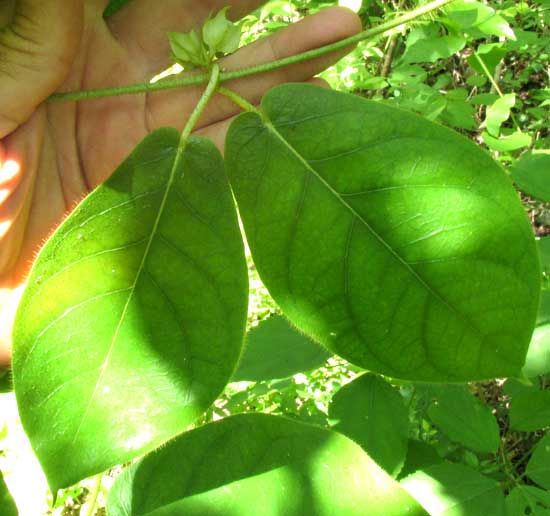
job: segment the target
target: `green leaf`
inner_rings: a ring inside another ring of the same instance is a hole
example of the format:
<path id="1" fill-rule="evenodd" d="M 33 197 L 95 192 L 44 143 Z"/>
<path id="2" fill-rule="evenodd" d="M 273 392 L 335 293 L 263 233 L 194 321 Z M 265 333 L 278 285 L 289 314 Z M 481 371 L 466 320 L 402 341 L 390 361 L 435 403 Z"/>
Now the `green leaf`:
<path id="1" fill-rule="evenodd" d="M 435 448 L 425 442 L 414 439 L 410 439 L 408 443 L 406 460 L 398 476 L 399 480 L 421 469 L 425 469 L 433 465 L 443 462 L 443 459 L 438 454 Z"/>
<path id="2" fill-rule="evenodd" d="M 499 43 L 480 44 L 475 53 L 469 57 L 467 59 L 468 64 L 481 75 L 486 74 L 483 68 L 475 54 L 477 54 L 482 60 L 491 74 L 493 75 L 497 66 L 510 50 L 501 42 Z"/>
<path id="3" fill-rule="evenodd" d="M 306 372 L 322 366 L 330 356 L 325 350 L 295 329 L 284 317 L 275 315 L 263 321 L 256 327 L 251 329 L 248 334 L 248 340 L 243 357 L 236 372 L 233 376 L 232 381 L 253 381 L 257 382 L 288 377 L 300 372 Z"/>
<path id="4" fill-rule="evenodd" d="M 107 18 L 113 15 L 128 3 L 131 1 L 129 0 L 109 0 L 108 4 L 104 10 L 103 15 L 104 18 Z"/>
<path id="5" fill-rule="evenodd" d="M 461 464 L 443 463 L 417 472 L 402 480 L 401 484 L 427 511 L 432 516 L 504 516 L 504 499 L 501 489 L 496 481 L 482 475 L 475 470 Z"/>
<path id="6" fill-rule="evenodd" d="M 515 189 L 501 168 L 483 151 L 456 133 L 403 111 L 371 101 L 311 85 L 297 84 L 277 87 L 263 96 L 263 119 L 252 112 L 241 115 L 232 123 L 226 142 L 226 162 L 253 258 L 266 287 L 294 325 L 333 351 L 360 367 L 395 378 L 429 381 L 455 381 L 512 376 L 520 372 L 536 318 L 540 285 L 538 259 L 533 233 Z"/>
<path id="7" fill-rule="evenodd" d="M 514 165 L 511 170 L 514 181 L 521 191 L 544 202 L 550 202 L 550 154 L 532 154 L 528 153 L 523 155 Z"/>
<path id="8" fill-rule="evenodd" d="M 496 138 L 484 131 L 481 135 L 484 143 L 492 150 L 499 152 L 506 152 L 516 150 L 531 145 L 532 137 L 527 133 L 517 131 L 510 134 L 501 136 L 500 138 Z"/>
<path id="9" fill-rule="evenodd" d="M 199 138 L 190 139 L 177 169 L 173 169 L 180 134 L 174 129 L 161 129 L 146 137 L 106 183 L 93 192 L 59 228 L 40 253 L 34 267 L 15 322 L 14 339 L 14 379 L 21 420 L 53 489 L 64 487 L 147 452 L 182 431 L 212 403 L 231 377 L 241 351 L 247 314 L 247 272 L 241 235 L 220 154 L 210 141 Z"/>
<path id="10" fill-rule="evenodd" d="M 184 434 L 129 468 L 117 480 L 111 491 L 108 502 L 108 516 L 257 516 L 300 516 L 304 515 L 327 516 L 378 516 L 426 515 L 423 510 L 351 440 L 334 432 L 280 417 L 259 414 L 236 415 Z"/>
<path id="11" fill-rule="evenodd" d="M 550 433 L 547 433 L 537 444 L 527 465 L 526 473 L 529 478 L 544 488 L 550 490 Z"/>
<path id="12" fill-rule="evenodd" d="M 515 93 L 507 94 L 497 99 L 492 105 L 487 108 L 484 124 L 489 134 L 495 137 L 499 136 L 502 123 L 506 121 L 510 116 L 511 109 L 515 104 Z"/>
<path id="13" fill-rule="evenodd" d="M 466 32 L 474 36 L 493 35 L 507 38 L 512 40 L 516 39 L 514 32 L 505 19 L 496 13 L 494 9 L 482 3 L 475 0 L 456 0 L 445 7 L 445 16 L 444 20 L 458 32 Z"/>
<path id="14" fill-rule="evenodd" d="M 506 511 L 507 516 L 541 516 L 549 513 L 544 511 L 550 509 L 550 492 L 542 490 L 533 486 L 520 484 L 511 491 L 505 499 Z"/>
<path id="15" fill-rule="evenodd" d="M 550 426 L 550 390 L 541 390 L 543 391 L 525 392 L 520 394 L 512 400 L 510 408 L 510 425 L 513 429 L 521 431 L 532 432 L 548 426 Z"/>
<path id="16" fill-rule="evenodd" d="M 496 453 L 500 441 L 498 424 L 489 407 L 485 405 L 471 393 L 467 387 L 459 386 L 442 386 L 436 390 L 435 402 L 428 408 L 428 414 L 433 423 L 438 427 L 453 441 L 457 442 L 474 451 L 482 453 Z"/>
<path id="17" fill-rule="evenodd" d="M 214 18 L 209 18 L 204 24 L 202 31 L 203 40 L 210 49 L 213 56 L 219 53 L 233 53 L 238 49 L 241 37 L 241 25 L 231 23 L 225 16 L 229 7 L 225 7 L 218 12 Z"/>
<path id="18" fill-rule="evenodd" d="M 329 420 L 334 429 L 352 439 L 360 445 L 378 465 L 393 477 L 397 476 L 404 464 L 407 451 L 409 428 L 409 421 L 408 412 L 403 399 L 396 389 L 380 377 L 365 373 L 341 388 L 332 398 L 329 408 Z"/>
<path id="19" fill-rule="evenodd" d="M 18 511 L 14 501 L 6 485 L 0 470 L 0 514 L 3 516 L 18 516 Z"/>
<path id="20" fill-rule="evenodd" d="M 455 36 L 443 36 L 432 39 L 422 39 L 417 41 L 407 48 L 403 56 L 403 63 L 435 62 L 440 59 L 445 59 L 450 57 L 465 47 L 466 41 L 463 37 Z"/>

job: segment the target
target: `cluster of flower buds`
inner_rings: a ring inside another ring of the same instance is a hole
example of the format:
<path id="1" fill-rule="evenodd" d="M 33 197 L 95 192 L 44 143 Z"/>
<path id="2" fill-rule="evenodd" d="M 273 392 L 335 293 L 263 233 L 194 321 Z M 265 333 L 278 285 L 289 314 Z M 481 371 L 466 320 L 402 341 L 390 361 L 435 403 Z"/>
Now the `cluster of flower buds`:
<path id="1" fill-rule="evenodd" d="M 231 22 L 227 19 L 226 14 L 228 6 L 218 12 L 215 17 L 209 16 L 202 28 L 201 34 L 194 30 L 187 33 L 172 32 L 168 33 L 173 59 L 186 69 L 197 67 L 208 68 L 214 60 L 221 56 L 235 52 L 238 48 L 240 43 L 242 26 Z"/>

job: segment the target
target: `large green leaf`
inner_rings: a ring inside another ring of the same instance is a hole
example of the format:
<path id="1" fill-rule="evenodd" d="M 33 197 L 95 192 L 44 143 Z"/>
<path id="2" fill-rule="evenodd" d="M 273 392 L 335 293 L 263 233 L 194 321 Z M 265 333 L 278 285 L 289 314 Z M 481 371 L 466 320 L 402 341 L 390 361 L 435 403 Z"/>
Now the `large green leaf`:
<path id="1" fill-rule="evenodd" d="M 184 434 L 131 467 L 118 478 L 109 496 L 108 516 L 257 516 L 300 516 L 304 515 L 327 516 L 378 516 L 426 515 L 423 510 L 351 440 L 334 432 L 288 419 L 260 414 L 250 414 L 231 417 Z"/>
<path id="2" fill-rule="evenodd" d="M 251 329 L 248 334 L 247 344 L 238 368 L 231 381 L 261 381 L 284 378 L 300 372 L 306 372 L 322 366 L 330 356 L 326 351 L 290 325 L 288 321 L 283 317 L 275 315 L 259 323 L 257 327 Z"/>
<path id="3" fill-rule="evenodd" d="M 67 485 L 143 454 L 180 432 L 208 407 L 225 386 L 236 365 L 243 343 L 247 304 L 247 273 L 242 240 L 221 157 L 212 143 L 202 138 L 191 138 L 178 168 L 172 171 L 179 135 L 174 129 L 162 129 L 148 136 L 105 184 L 92 193 L 61 226 L 41 252 L 34 267 L 16 319 L 14 337 L 14 375 L 18 404 L 23 424 L 53 489 Z"/>
<path id="4" fill-rule="evenodd" d="M 329 416 L 334 429 L 348 436 L 360 445 L 376 463 L 392 476 L 397 476 L 403 466 L 407 452 L 409 425 L 408 411 L 400 394 L 393 387 L 380 377 L 368 374 L 364 374 L 343 387 L 333 396 L 329 409 Z"/>
<path id="5" fill-rule="evenodd" d="M 515 430 L 531 432 L 550 426 L 550 390 L 531 391 L 521 393 L 512 399 L 509 413 L 510 421 L 510 426 Z"/>
<path id="6" fill-rule="evenodd" d="M 517 375 L 522 367 L 536 317 L 540 285 L 538 258 L 532 231 L 518 196 L 499 165 L 473 143 L 451 131 L 412 114 L 351 95 L 302 84 L 278 86 L 262 98 L 263 118 L 251 112 L 239 116 L 230 128 L 226 143 L 226 162 L 253 257 L 264 283 L 292 322 L 334 352 L 361 367 L 397 378 L 431 381 L 455 381 Z"/>
<path id="7" fill-rule="evenodd" d="M 0 470 L 0 515 L 5 516 L 17 516 L 18 512 L 16 506 L 6 485 Z"/>
<path id="8" fill-rule="evenodd" d="M 526 473 L 529 478 L 544 488 L 550 490 L 550 433 L 547 433 L 537 444 L 527 465 Z"/>
<path id="9" fill-rule="evenodd" d="M 417 472 L 401 481 L 401 485 L 413 496 L 418 500 L 431 516 L 504 516 L 504 498 L 499 484 L 494 480 L 482 475 L 475 470 L 460 464 L 442 463 Z"/>
<path id="10" fill-rule="evenodd" d="M 523 192 L 542 201 L 550 202 L 550 154 L 525 154 L 522 158 L 515 163 L 512 169 L 512 176 L 519 189 Z"/>
<path id="11" fill-rule="evenodd" d="M 486 453 L 495 453 L 499 447 L 500 438 L 498 424 L 489 407 L 485 405 L 470 392 L 467 387 L 457 386 L 441 386 L 437 391 L 434 402 L 428 409 L 428 414 L 433 423 L 441 429 L 450 439 L 463 445 L 477 452 Z"/>

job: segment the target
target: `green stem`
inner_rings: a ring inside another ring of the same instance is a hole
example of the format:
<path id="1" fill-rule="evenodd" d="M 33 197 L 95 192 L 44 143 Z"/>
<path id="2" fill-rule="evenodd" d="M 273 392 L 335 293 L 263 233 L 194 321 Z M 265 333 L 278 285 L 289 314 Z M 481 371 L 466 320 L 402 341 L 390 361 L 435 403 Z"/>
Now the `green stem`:
<path id="1" fill-rule="evenodd" d="M 490 72 L 486 65 L 486 64 L 476 51 L 474 51 L 474 55 L 484 72 L 488 79 L 491 83 L 493 87 L 500 97 L 503 98 L 504 94 L 500 88 L 498 84 Z M 516 119 L 514 114 L 510 110 L 510 117 L 518 132 L 522 132 L 520 127 Z"/>
<path id="2" fill-rule="evenodd" d="M 103 474 L 100 474 L 95 477 L 95 483 L 92 491 L 91 492 L 91 497 L 89 506 L 85 516 L 93 516 L 95 511 L 98 498 L 101 487 L 103 476 Z"/>
<path id="3" fill-rule="evenodd" d="M 177 168 L 178 161 L 181 157 L 185 148 L 188 139 L 210 100 L 216 91 L 220 80 L 220 70 L 219 65 L 215 62 L 210 73 L 209 82 L 204 92 L 188 120 L 182 132 L 175 161 L 174 168 Z"/>
<path id="4" fill-rule="evenodd" d="M 244 98 L 232 90 L 220 86 L 217 91 L 219 93 L 227 97 L 242 109 L 245 111 L 253 112 L 261 116 L 261 112 L 254 105 L 249 102 Z"/>
<path id="5" fill-rule="evenodd" d="M 455 0 L 435 0 L 427 4 L 369 30 L 364 31 L 355 35 L 325 46 L 275 61 L 239 70 L 220 73 L 219 79 L 220 83 L 267 72 L 316 58 L 351 46 L 367 39 L 371 39 L 399 26 L 414 20 L 419 17 L 441 8 Z M 180 78 L 163 80 L 155 83 L 147 83 L 83 91 L 56 93 L 49 97 L 49 101 L 56 101 L 67 100 L 74 101 L 131 94 L 137 94 L 164 90 L 207 83 L 209 79 L 209 74 L 199 74 L 190 77 L 186 76 Z"/>

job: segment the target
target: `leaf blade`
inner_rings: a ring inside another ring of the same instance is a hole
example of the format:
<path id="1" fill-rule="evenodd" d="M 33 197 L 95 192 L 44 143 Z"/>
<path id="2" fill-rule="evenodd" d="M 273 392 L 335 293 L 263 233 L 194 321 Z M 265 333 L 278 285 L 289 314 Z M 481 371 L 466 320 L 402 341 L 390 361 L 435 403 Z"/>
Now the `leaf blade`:
<path id="1" fill-rule="evenodd" d="M 515 193 L 499 167 L 488 156 L 452 132 L 408 114 L 358 98 L 305 85 L 286 85 L 271 90 L 263 99 L 264 119 L 249 113 L 238 118 L 230 128 L 225 146 L 228 169 L 256 266 L 273 297 L 296 326 L 352 363 L 392 377 L 430 381 L 459 381 L 519 373 L 535 318 L 538 284 L 537 259 L 533 236 Z M 515 235 L 514 243 L 494 240 L 484 218 L 488 209 Z M 527 255 L 511 251 L 517 241 L 524 242 Z M 512 311 L 504 305 L 513 298 L 519 303 Z M 479 317 L 489 307 L 495 307 L 493 315 Z M 386 164 L 391 173 L 382 173 Z M 447 280 L 454 276 L 455 287 Z M 440 339 L 452 344 L 443 347 Z M 513 326 L 508 317 L 517 318 Z"/>
<path id="2" fill-rule="evenodd" d="M 253 516 L 262 506 L 262 514 L 296 516 L 304 514 L 328 515 L 365 514 L 365 507 L 369 507 L 369 516 L 397 516 L 404 514 L 425 515 L 424 511 L 381 470 L 368 457 L 357 445 L 345 437 L 321 428 L 280 417 L 257 413 L 233 416 L 188 432 L 165 447 L 148 456 L 123 474 L 112 489 L 108 503 L 109 514 L 113 516 L 154 514 L 173 515 L 235 514 L 241 516 Z M 143 489 L 144 485 L 156 493 L 155 497 L 147 496 Z"/>
<path id="3" fill-rule="evenodd" d="M 22 421 L 53 488 L 69 485 L 147 451 L 181 431 L 211 403 L 227 383 L 240 353 L 246 317 L 247 291 L 246 265 L 236 217 L 219 154 L 212 144 L 203 139 L 191 139 L 177 170 L 174 166 L 180 134 L 174 130 L 158 130 L 146 138 L 104 185 L 89 196 L 48 242 L 37 261 L 15 323 L 14 377 Z M 70 463 L 66 460 L 65 451 L 72 450 Z"/>

